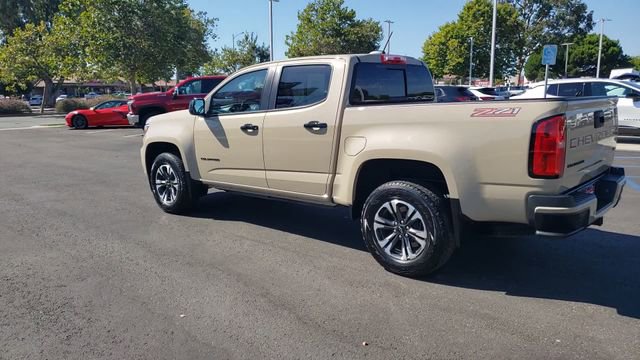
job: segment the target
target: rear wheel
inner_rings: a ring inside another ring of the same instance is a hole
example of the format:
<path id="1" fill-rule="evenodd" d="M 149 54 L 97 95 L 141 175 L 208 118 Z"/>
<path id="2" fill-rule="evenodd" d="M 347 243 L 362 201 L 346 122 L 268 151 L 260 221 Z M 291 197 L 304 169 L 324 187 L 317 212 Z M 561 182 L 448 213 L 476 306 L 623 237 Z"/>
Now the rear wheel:
<path id="1" fill-rule="evenodd" d="M 455 243 L 451 228 L 450 214 L 443 195 L 417 184 L 405 181 L 394 181 L 382 185 L 371 193 L 364 204 L 361 220 L 361 229 L 367 247 L 377 261 L 391 272 L 405 276 L 416 277 L 428 275 L 445 264 L 455 250 Z"/>
<path id="2" fill-rule="evenodd" d="M 84 129 L 88 128 L 88 122 L 86 118 L 84 116 L 80 115 L 75 115 L 72 119 L 72 126 L 76 129 Z"/>

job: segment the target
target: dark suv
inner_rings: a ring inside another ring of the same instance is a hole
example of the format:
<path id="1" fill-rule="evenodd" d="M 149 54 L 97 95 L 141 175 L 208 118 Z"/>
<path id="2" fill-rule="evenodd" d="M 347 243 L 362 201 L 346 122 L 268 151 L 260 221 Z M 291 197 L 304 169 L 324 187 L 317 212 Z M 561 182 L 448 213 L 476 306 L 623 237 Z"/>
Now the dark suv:
<path id="1" fill-rule="evenodd" d="M 464 86 L 444 86 L 440 85 L 435 87 L 437 102 L 456 102 L 473 101 L 477 101 L 478 98 L 470 92 L 468 88 Z"/>

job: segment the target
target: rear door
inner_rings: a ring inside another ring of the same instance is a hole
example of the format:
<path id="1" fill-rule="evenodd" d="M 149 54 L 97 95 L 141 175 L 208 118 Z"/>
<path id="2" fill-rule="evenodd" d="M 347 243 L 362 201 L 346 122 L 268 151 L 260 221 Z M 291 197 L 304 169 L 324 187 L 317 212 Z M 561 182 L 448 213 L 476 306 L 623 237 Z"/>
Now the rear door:
<path id="1" fill-rule="evenodd" d="M 341 98 L 341 90 L 345 66 L 344 60 L 315 61 L 311 60 L 293 65 L 280 65 L 277 70 L 270 105 L 271 110 L 266 114 L 263 133 L 264 145 L 264 161 L 268 185 L 272 189 L 308 195 L 320 196 L 326 194 L 330 171 Z"/>

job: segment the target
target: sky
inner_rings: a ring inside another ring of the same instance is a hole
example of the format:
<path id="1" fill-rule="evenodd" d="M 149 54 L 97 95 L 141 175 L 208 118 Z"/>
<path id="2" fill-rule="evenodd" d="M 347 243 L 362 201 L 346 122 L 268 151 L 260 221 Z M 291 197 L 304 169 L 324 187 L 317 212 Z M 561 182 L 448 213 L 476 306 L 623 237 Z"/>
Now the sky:
<path id="1" fill-rule="evenodd" d="M 422 56 L 422 46 L 426 38 L 443 24 L 455 19 L 467 0 L 345 0 L 345 5 L 355 10 L 358 18 L 371 18 L 379 21 L 390 20 L 395 22 L 390 26 L 393 33 L 390 45 L 391 53 L 418 57 Z M 194 10 L 205 11 L 211 16 L 219 19 L 216 32 L 219 38 L 211 43 L 211 48 L 231 47 L 233 35 L 244 32 L 255 33 L 258 37 L 258 42 L 269 43 L 269 31 L 268 0 L 187 0 Z M 640 42 L 634 26 L 640 15 L 640 0 L 584 0 L 590 10 L 594 10 L 594 19 L 606 18 L 613 20 L 605 23 L 604 34 L 611 38 L 619 40 L 625 53 L 634 56 L 640 55 Z M 297 24 L 297 12 L 302 10 L 309 1 L 305 0 L 282 0 L 273 3 L 274 45 L 274 56 L 276 60 L 285 58 L 285 36 L 295 31 Z M 387 31 L 387 24 L 383 23 L 386 41 Z M 599 33 L 600 26 L 598 23 L 594 31 Z"/>

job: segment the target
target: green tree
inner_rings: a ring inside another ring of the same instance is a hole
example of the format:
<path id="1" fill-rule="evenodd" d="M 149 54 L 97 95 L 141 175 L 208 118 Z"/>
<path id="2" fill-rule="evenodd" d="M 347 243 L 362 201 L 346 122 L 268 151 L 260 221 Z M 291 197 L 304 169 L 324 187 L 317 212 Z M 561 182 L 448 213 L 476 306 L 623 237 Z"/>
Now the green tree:
<path id="1" fill-rule="evenodd" d="M 599 35 L 595 34 L 590 34 L 577 41 L 570 48 L 568 68 L 568 77 L 582 77 L 584 76 L 595 77 L 596 73 L 599 42 Z M 600 76 L 608 76 L 612 69 L 629 66 L 630 64 L 630 58 L 624 54 L 619 42 L 604 36 L 603 41 Z M 528 60 L 525 67 L 525 74 L 528 80 L 540 80 L 544 79 L 544 67 L 541 63 L 541 56 L 542 49 L 531 55 Z M 563 77 L 565 64 L 564 55 L 564 51 L 559 50 L 556 65 L 550 67 L 550 78 Z"/>
<path id="2" fill-rule="evenodd" d="M 382 28 L 379 22 L 371 19 L 360 20 L 356 18 L 356 12 L 343 5 L 345 0 L 314 0 L 306 6 L 304 10 L 298 12 L 298 23 L 296 31 L 286 36 L 285 42 L 289 48 L 286 52 L 287 57 L 296 57 L 329 54 L 337 54 L 366 53 L 379 49 L 382 38 Z"/>
<path id="3" fill-rule="evenodd" d="M 22 28 L 27 24 L 32 24 L 37 25 L 43 22 L 49 29 L 53 21 L 54 16 L 57 12 L 61 0 L 0 0 L 0 42 L 4 41 L 5 37 L 12 35 L 14 30 Z"/>
<path id="4" fill-rule="evenodd" d="M 545 44 L 559 44 L 573 38 L 579 38 L 590 32 L 593 28 L 593 12 L 589 10 L 582 0 L 506 0 L 514 6 L 521 22 L 521 29 L 513 34 L 517 37 L 516 56 L 515 67 L 518 74 L 522 73 L 528 57 L 540 49 Z"/>
<path id="5" fill-rule="evenodd" d="M 468 76 L 470 43 L 470 37 L 474 39 L 473 59 L 474 77 L 488 77 L 490 64 L 491 33 L 486 30 L 492 27 L 492 4 L 490 0 L 473 0 L 466 3 L 455 22 L 446 23 L 442 26 L 426 40 L 423 46 L 423 59 L 429 66 L 435 77 L 446 75 Z M 496 50 L 496 60 L 495 68 L 496 78 L 513 73 L 513 64 L 515 60 L 516 47 L 514 33 L 518 31 L 521 25 L 515 10 L 510 4 L 499 3 L 497 11 L 498 21 L 497 31 L 500 35 Z"/>
<path id="6" fill-rule="evenodd" d="M 231 48 L 225 46 L 220 50 L 214 51 L 211 61 L 204 65 L 204 73 L 209 74 L 230 74 L 243 67 L 258 63 L 264 62 L 269 60 L 269 48 L 264 44 L 258 44 L 257 37 L 254 33 L 249 34 L 245 33 L 243 37 L 237 41 L 236 46 Z"/>
<path id="7" fill-rule="evenodd" d="M 43 111 L 44 107 L 53 103 L 53 98 L 66 77 L 73 73 L 80 65 L 76 54 L 77 50 L 58 24 L 54 24 L 50 30 L 43 21 L 36 25 L 27 23 L 23 29 L 15 29 L 12 35 L 6 39 L 6 44 L 0 47 L 0 80 L 7 83 L 20 84 L 42 80 L 44 84 L 44 100 L 40 110 Z"/>
<path id="8" fill-rule="evenodd" d="M 640 70 L 640 56 L 635 56 L 630 58 L 630 62 L 634 69 Z"/>
<path id="9" fill-rule="evenodd" d="M 196 72 L 209 58 L 208 39 L 215 37 L 214 30 L 216 19 L 207 17 L 206 13 L 197 13 L 190 9 L 185 0 L 160 0 L 150 1 L 128 0 L 66 0 L 61 7 L 61 12 L 71 33 L 79 47 L 84 51 L 83 58 L 87 65 L 82 73 L 85 77 L 96 76 L 107 79 L 125 78 L 130 82 L 132 92 L 136 90 L 138 83 L 150 83 L 160 79 L 169 79 L 176 70 L 180 73 Z"/>

